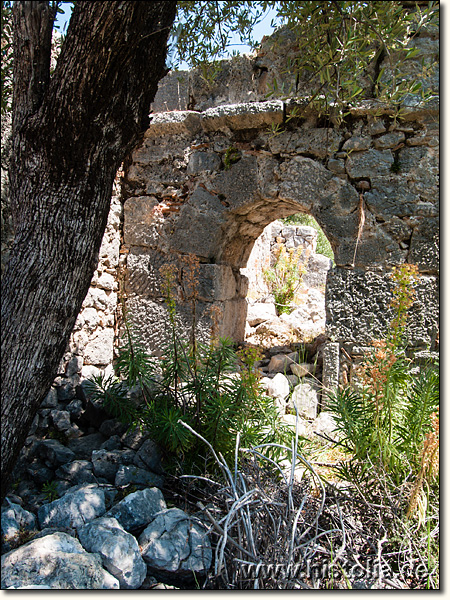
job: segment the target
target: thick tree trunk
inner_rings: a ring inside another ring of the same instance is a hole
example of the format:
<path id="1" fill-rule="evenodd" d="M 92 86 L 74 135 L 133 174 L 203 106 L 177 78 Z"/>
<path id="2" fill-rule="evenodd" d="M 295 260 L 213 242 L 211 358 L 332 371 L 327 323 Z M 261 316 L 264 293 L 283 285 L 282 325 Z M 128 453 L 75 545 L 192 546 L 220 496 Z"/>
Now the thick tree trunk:
<path id="1" fill-rule="evenodd" d="M 2 409 L 2 500 L 6 493 L 11 473 L 37 410 L 54 379 L 97 263 L 99 249 L 106 224 L 115 172 L 148 125 L 148 111 L 159 81 L 164 76 L 168 33 L 175 17 L 176 1 L 81 2 L 76 3 L 55 73 L 49 77 L 50 40 L 53 18 L 48 2 L 16 2 L 14 8 L 15 50 L 15 84 L 13 106 L 13 147 L 10 170 L 11 200 L 16 230 L 14 243 L 2 285 Z"/>

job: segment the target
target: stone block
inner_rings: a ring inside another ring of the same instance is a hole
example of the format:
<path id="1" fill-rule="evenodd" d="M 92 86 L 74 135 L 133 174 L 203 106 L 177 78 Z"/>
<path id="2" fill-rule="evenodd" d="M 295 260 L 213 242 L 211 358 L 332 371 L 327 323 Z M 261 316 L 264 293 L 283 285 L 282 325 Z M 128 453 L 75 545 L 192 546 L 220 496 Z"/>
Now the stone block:
<path id="1" fill-rule="evenodd" d="M 221 228 L 224 222 L 225 206 L 220 202 L 219 197 L 198 186 L 188 201 L 181 207 L 178 218 L 169 238 L 169 243 L 175 251 L 187 254 L 192 253 L 203 258 L 214 259 L 220 246 Z"/>
<path id="2" fill-rule="evenodd" d="M 153 246 L 157 244 L 158 233 L 155 229 L 156 209 L 159 205 L 158 200 L 152 196 L 141 196 L 137 197 L 128 198 L 124 206 L 124 243 L 128 245 L 143 246 Z"/>
<path id="3" fill-rule="evenodd" d="M 66 590 L 119 589 L 119 581 L 104 569 L 99 555 L 87 553 L 78 540 L 63 532 L 58 532 L 31 541 L 2 556 L 1 573 L 1 589 L 62 589 Z"/>
<path id="4" fill-rule="evenodd" d="M 77 532 L 82 545 L 88 552 L 99 554 L 104 568 L 120 582 L 120 589 L 138 589 L 144 580 L 147 572 L 147 567 L 141 556 L 136 538 L 124 530 L 118 521 L 113 518 L 99 518 L 79 528 Z"/>
<path id="5" fill-rule="evenodd" d="M 195 151 L 190 155 L 187 170 L 188 174 L 195 174 L 207 171 L 210 172 L 218 170 L 222 162 L 220 156 L 212 152 L 202 151 Z"/>
<path id="6" fill-rule="evenodd" d="M 349 176 L 353 178 L 371 178 L 374 176 L 380 176 L 389 175 L 394 159 L 391 150 L 378 150 L 372 149 L 367 151 L 357 152 L 352 152 L 346 162 L 346 170 Z"/>
<path id="7" fill-rule="evenodd" d="M 327 402 L 326 397 L 326 392 L 333 392 L 337 389 L 339 384 L 340 362 L 340 347 L 339 343 L 332 342 L 328 342 L 323 349 L 323 385 L 325 393 L 323 397 L 323 403 L 326 407 Z"/>
<path id="8" fill-rule="evenodd" d="M 86 364 L 99 365 L 106 365 L 111 364 L 113 358 L 114 328 L 105 328 L 97 331 L 92 339 L 86 346 L 84 353 L 84 360 Z"/>
<path id="9" fill-rule="evenodd" d="M 295 407 L 297 409 L 299 416 L 308 419 L 316 419 L 319 401 L 318 394 L 318 387 L 315 381 L 303 379 L 301 383 L 296 386 L 288 403 L 288 408 L 290 408 L 291 412 L 295 412 Z"/>
<path id="10" fill-rule="evenodd" d="M 233 299 L 236 295 L 236 281 L 231 268 L 227 265 L 205 264 L 201 264 L 199 268 L 198 293 L 200 300 L 205 302 L 222 301 Z"/>
<path id="11" fill-rule="evenodd" d="M 329 271 L 326 294 L 327 334 L 337 340 L 356 343 L 361 346 L 370 345 L 373 339 L 384 339 L 394 315 L 391 303 L 393 285 L 388 273 L 377 273 L 369 270 L 365 271 L 336 268 Z M 412 347 L 418 347 L 430 344 L 434 338 L 435 331 L 439 329 L 439 285 L 435 276 L 422 276 L 416 286 L 417 299 L 410 310 L 406 331 L 407 343 Z"/>

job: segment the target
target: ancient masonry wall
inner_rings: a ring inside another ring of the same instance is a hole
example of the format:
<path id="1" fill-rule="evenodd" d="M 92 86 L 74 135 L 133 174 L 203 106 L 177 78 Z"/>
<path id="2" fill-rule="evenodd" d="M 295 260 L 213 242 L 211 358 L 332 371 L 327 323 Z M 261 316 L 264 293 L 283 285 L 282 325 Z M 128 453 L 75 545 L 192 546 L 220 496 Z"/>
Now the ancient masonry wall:
<path id="1" fill-rule="evenodd" d="M 195 255 L 200 262 L 197 334 L 207 339 L 211 326 L 211 307 L 221 310 L 220 334 L 243 340 L 249 280 L 242 274 L 256 239 L 272 221 L 300 212 L 313 215 L 329 239 L 335 255 L 335 267 L 329 271 L 326 286 L 327 335 L 340 361 L 341 376 L 348 356 L 357 358 L 372 339 L 384 336 L 393 314 L 389 307 L 392 285 L 388 275 L 393 266 L 406 262 L 418 264 L 421 276 L 408 332 L 410 346 L 420 353 L 435 349 L 438 329 L 439 236 L 439 108 L 436 100 L 424 105 L 414 98 L 403 106 L 401 115 L 370 100 L 350 109 L 350 113 L 341 125 L 318 118 L 313 110 L 305 109 L 301 118 L 286 121 L 293 108 L 303 107 L 307 89 L 297 89 L 296 98 L 266 100 L 267 91 L 276 76 L 283 83 L 280 66 L 289 50 L 288 38 L 276 47 L 265 43 L 256 57 L 241 57 L 228 62 L 216 80 L 208 85 L 194 73 L 168 75 L 154 102 L 150 126 L 141 144 L 132 154 L 115 189 L 111 213 L 98 268 L 73 334 L 70 350 L 77 355 L 77 375 L 87 376 L 110 365 L 117 333 L 117 300 L 123 301 L 130 317 L 139 326 L 150 350 L 160 353 L 168 332 L 160 269 L 165 263 L 177 266 L 175 291 L 180 319 L 188 326 L 186 255 Z M 410 71 L 423 57 L 426 61 L 438 52 L 438 31 L 425 32 L 415 42 L 420 52 Z M 426 84 L 438 94 L 438 74 L 434 69 Z M 365 217 L 363 232 L 355 253 L 361 210 Z M 69 353 L 61 370 L 68 370 Z"/>

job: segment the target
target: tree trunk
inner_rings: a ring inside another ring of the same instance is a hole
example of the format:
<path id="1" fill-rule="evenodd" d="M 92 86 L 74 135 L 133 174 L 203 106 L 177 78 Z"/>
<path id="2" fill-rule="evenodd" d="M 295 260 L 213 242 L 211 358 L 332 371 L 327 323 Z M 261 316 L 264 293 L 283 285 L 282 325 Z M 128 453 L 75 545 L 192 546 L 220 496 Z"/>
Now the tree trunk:
<path id="1" fill-rule="evenodd" d="M 121 163 L 148 126 L 148 111 L 159 81 L 166 74 L 165 63 L 168 35 L 175 16 L 176 1 L 82 2 L 76 3 L 55 72 L 50 78 L 50 42 L 54 16 L 47 2 L 16 2 L 14 6 L 15 58 L 13 111 L 13 143 L 10 167 L 11 202 L 15 227 L 15 238 L 2 284 L 2 334 L 1 349 L 2 403 L 2 500 L 7 491 L 12 470 L 37 410 L 53 381 L 98 261 L 98 254 L 107 219 L 115 174 Z"/>

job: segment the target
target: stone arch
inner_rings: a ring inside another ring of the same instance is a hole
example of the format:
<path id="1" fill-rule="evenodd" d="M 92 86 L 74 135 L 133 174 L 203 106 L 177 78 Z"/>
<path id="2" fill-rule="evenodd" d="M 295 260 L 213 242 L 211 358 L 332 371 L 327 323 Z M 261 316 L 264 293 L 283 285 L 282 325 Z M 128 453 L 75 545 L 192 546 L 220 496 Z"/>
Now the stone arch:
<path id="1" fill-rule="evenodd" d="M 124 249 L 127 253 L 126 288 L 129 311 L 142 326 L 150 347 L 156 351 L 167 330 L 159 267 L 170 262 L 179 268 L 177 291 L 180 313 L 187 318 L 188 310 L 184 305 L 183 257 L 192 253 L 200 260 L 199 335 L 207 335 L 210 323 L 207 316 L 212 304 L 220 308 L 223 315 L 220 334 L 242 340 L 245 321 L 245 282 L 238 270 L 246 265 L 253 243 L 271 220 L 299 212 L 307 212 L 315 218 L 331 242 L 337 263 L 327 280 L 327 332 L 340 344 L 363 345 L 384 334 L 389 321 L 390 284 L 388 274 L 393 265 L 416 261 L 423 274 L 410 344 L 420 349 L 430 344 L 437 321 L 437 226 L 437 155 L 432 145 L 419 143 L 419 133 L 427 129 L 425 115 L 412 110 L 408 120 L 396 123 L 388 115 L 375 117 L 370 106 L 356 111 L 341 128 L 319 126 L 318 121 L 300 120 L 275 136 L 268 131 L 268 125 L 283 124 L 289 106 L 278 100 L 218 106 L 199 111 L 179 111 L 156 114 L 141 146 L 135 150 L 125 173 L 124 196 Z M 365 219 L 355 256 L 362 210 Z M 394 172 L 400 163 L 402 172 Z M 433 191 L 425 187 L 431 182 Z"/>

